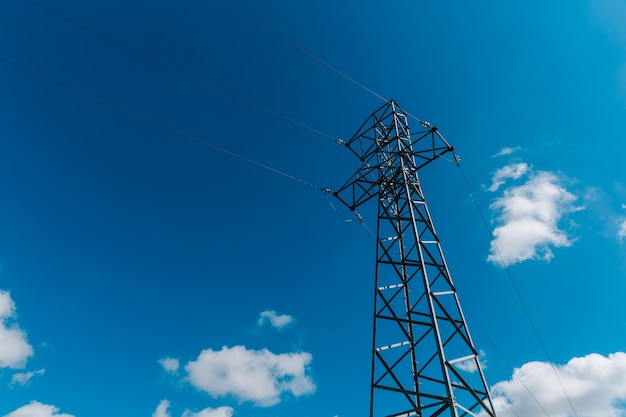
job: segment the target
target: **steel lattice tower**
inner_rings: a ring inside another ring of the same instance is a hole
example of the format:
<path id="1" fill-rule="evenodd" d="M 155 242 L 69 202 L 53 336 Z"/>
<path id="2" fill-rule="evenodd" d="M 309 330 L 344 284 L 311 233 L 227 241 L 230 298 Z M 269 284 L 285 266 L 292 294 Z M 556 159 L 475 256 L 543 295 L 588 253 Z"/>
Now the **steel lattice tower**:
<path id="1" fill-rule="evenodd" d="M 478 356 L 470 335 L 418 178 L 418 171 L 441 156 L 453 150 L 436 128 L 423 121 L 419 133 L 410 135 L 407 115 L 391 100 L 373 113 L 345 145 L 360 159 L 362 165 L 348 182 L 333 194 L 353 211 L 369 200 L 378 200 L 378 228 L 377 235 L 370 417 L 418 416 L 423 417 L 447 416 L 458 417 L 466 416 L 495 417 L 494 409 Z"/>

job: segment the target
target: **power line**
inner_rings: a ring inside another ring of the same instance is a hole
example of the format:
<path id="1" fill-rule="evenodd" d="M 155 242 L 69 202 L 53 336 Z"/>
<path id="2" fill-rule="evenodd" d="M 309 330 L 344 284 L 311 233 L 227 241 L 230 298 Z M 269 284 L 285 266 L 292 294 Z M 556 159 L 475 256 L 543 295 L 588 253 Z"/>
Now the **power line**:
<path id="1" fill-rule="evenodd" d="M 576 417 L 580 417 L 579 416 L 567 391 L 559 375 L 555 364 L 552 360 L 550 355 L 526 304 L 507 264 L 497 244 L 492 242 L 501 261 L 501 263 L 518 299 L 536 337 L 546 357 L 573 412 Z M 460 172 L 474 204 L 478 211 L 484 225 L 490 236 L 493 236 L 493 231 L 487 221 L 483 211 L 478 202 L 471 186 L 459 162 L 459 158 L 455 154 L 455 159 Z"/>
<path id="2" fill-rule="evenodd" d="M 121 106 L 108 101 L 71 85 L 55 79 L 49 76 L 5 58 L 0 57 L 0 62 L 40 78 L 85 97 L 91 100 L 159 127 L 199 143 L 210 148 L 244 161 L 292 180 L 319 190 L 326 190 L 326 188 L 320 187 L 312 183 L 265 164 L 218 146 L 210 143 L 198 137 L 177 128 L 172 127 L 149 117 L 127 109 Z"/>
<path id="3" fill-rule="evenodd" d="M 167 61 L 145 52 L 118 40 L 102 32 L 92 28 L 51 8 L 41 4 L 33 0 L 23 0 L 26 2 L 73 25 L 98 36 L 114 44 L 146 59 L 186 77 L 219 92 L 230 96 L 287 121 L 328 139 L 338 142 L 338 139 L 328 134 L 269 108 L 218 85 L 210 82 L 203 78 Z"/>
<path id="4" fill-rule="evenodd" d="M 377 98 L 385 102 L 389 102 L 389 100 L 383 96 L 347 74 L 300 45 L 257 19 L 246 13 L 229 2 L 225 0 L 217 0 L 227 7 L 262 29 L 301 52 L 315 61 L 321 64 L 359 87 Z M 410 117 L 422 124 L 424 123 L 424 121 L 403 109 L 404 112 Z"/>
<path id="5" fill-rule="evenodd" d="M 470 310 L 465 305 L 461 305 L 463 309 L 474 322 L 475 325 L 494 349 L 498 355 L 507 367 L 512 371 L 514 371 L 514 367 L 510 364 L 501 351 L 481 326 L 479 321 L 474 317 Z M 522 380 L 513 372 L 512 377 L 518 380 L 531 397 L 537 404 L 546 416 L 549 417 L 549 415 L 545 409 L 539 401 Z M 514 413 L 517 414 L 511 407 Z"/>
<path id="6" fill-rule="evenodd" d="M 127 44 L 51 8 L 33 0 L 23 0 L 30 4 L 69 23 L 98 36 L 116 45 L 206 86 L 251 105 L 337 143 L 342 143 L 341 140 L 326 133 L 276 111 L 206 80 L 169 62 Z M 294 42 L 238 9 L 227 2 L 223 1 L 225 5 L 244 17 L 283 40 L 315 60 L 324 65 L 383 101 L 389 101 L 382 96 L 349 76 Z M 280 171 L 207 143 L 200 140 L 204 144 L 225 153 L 275 172 L 279 174 L 322 190 L 328 191 L 319 187 Z M 357 212 L 357 219 L 367 232 L 375 238 L 373 233 Z M 406 114 L 424 124 L 424 122 L 405 111 Z M 109 105 L 109 103 L 94 96 L 101 103 Z M 128 112 L 119 106 L 115 106 L 119 110 Z M 86 94 L 72 87 L 74 91 Z M 187 136 L 186 132 L 176 132 Z M 198 141 L 199 138 L 189 138 Z"/>
<path id="7" fill-rule="evenodd" d="M 386 102 L 388 101 L 386 98 L 356 80 L 329 63 L 314 54 L 290 39 L 261 22 L 225 0 L 217 0 L 227 7 L 264 30 L 303 53 L 319 63 L 325 66 L 356 85 L 378 98 Z"/>

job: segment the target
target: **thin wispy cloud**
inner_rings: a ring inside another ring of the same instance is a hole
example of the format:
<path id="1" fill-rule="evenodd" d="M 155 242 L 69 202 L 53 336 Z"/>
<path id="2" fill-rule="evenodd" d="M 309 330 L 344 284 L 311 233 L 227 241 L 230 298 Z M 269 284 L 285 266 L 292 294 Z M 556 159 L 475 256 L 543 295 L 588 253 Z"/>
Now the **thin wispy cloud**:
<path id="1" fill-rule="evenodd" d="M 69 414 L 59 413 L 59 408 L 54 406 L 45 404 L 35 401 L 33 401 L 27 405 L 23 406 L 8 414 L 2 417 L 76 417 Z"/>
<path id="2" fill-rule="evenodd" d="M 608 34 L 613 39 L 620 45 L 625 56 L 626 56 L 626 26 L 624 23 L 626 20 L 626 2 L 619 0 L 589 0 L 591 9 L 597 21 L 604 27 Z M 623 60 L 622 66 L 617 73 L 617 79 L 623 93 L 626 93 L 626 57 Z"/>
<path id="3" fill-rule="evenodd" d="M 620 240 L 623 240 L 625 237 L 626 239 L 626 218 L 624 218 L 619 221 L 619 222 L 617 235 Z"/>
<path id="4" fill-rule="evenodd" d="M 4 291 L 0 291 L 0 369 L 5 368 L 9 368 L 20 369 L 24 368 L 29 357 L 33 355 L 33 347 L 28 343 L 26 334 L 14 321 L 16 317 L 16 307 L 9 292 Z"/>
<path id="5" fill-rule="evenodd" d="M 165 372 L 174 374 L 177 373 L 180 365 L 179 360 L 175 358 L 164 358 L 158 361 L 159 363 L 162 367 Z"/>
<path id="6" fill-rule="evenodd" d="M 521 149 L 520 145 L 516 147 L 506 147 L 502 148 L 499 152 L 491 156 L 494 157 L 505 156 L 510 155 L 517 151 Z"/>
<path id="7" fill-rule="evenodd" d="M 268 324 L 272 327 L 279 330 L 284 328 L 288 326 L 294 322 L 294 318 L 292 316 L 285 314 L 279 314 L 273 310 L 266 310 L 261 312 L 257 321 L 258 326 L 262 326 Z"/>
<path id="8" fill-rule="evenodd" d="M 185 369 L 187 373 L 185 380 L 198 389 L 205 392 L 215 398 L 228 397 L 233 397 L 242 402 L 248 401 L 258 406 L 267 407 L 280 403 L 282 394 L 290 394 L 296 397 L 312 393 L 317 389 L 307 372 L 312 359 L 311 353 L 301 352 L 276 354 L 266 349 L 258 350 L 250 350 L 241 345 L 232 347 L 224 347 L 218 351 L 208 349 L 201 352 L 197 359 L 186 364 Z"/>
<path id="9" fill-rule="evenodd" d="M 28 385 L 35 376 L 41 376 L 45 374 L 45 369 L 40 369 L 35 371 L 20 373 L 16 373 L 12 375 L 11 386 L 24 386 Z"/>
<path id="10" fill-rule="evenodd" d="M 617 207 L 613 196 L 602 187 L 588 187 L 583 197 L 584 205 L 588 212 L 590 217 L 597 223 L 594 227 L 595 232 L 606 238 L 612 239 L 616 239 L 623 242 L 626 237 L 626 217 L 622 211 L 626 206 L 621 202 Z"/>
<path id="11" fill-rule="evenodd" d="M 525 176 L 525 182 L 520 185 L 511 185 L 503 190 L 490 207 L 496 214 L 496 224 L 487 260 L 500 266 L 509 265 L 532 259 L 548 261 L 553 258 L 553 248 L 570 246 L 575 240 L 559 227 L 559 223 L 565 214 L 579 210 L 575 205 L 577 197 L 563 187 L 561 178 L 554 173 L 543 171 L 534 171 L 524 164 L 515 164 L 498 170 L 494 175 L 491 190 L 497 190 L 508 179 L 519 179 Z"/>
<path id="12" fill-rule="evenodd" d="M 572 359 L 565 365 L 556 366 L 543 362 L 529 362 L 515 370 L 510 380 L 497 383 L 493 387 L 493 397 L 495 410 L 498 417 L 533 416 L 549 415 L 551 417 L 570 417 L 573 413 L 570 401 L 580 417 L 620 417 L 626 415 L 624 404 L 626 400 L 626 353 L 619 352 L 605 356 L 594 354 Z M 558 380 L 555 374 L 555 368 L 558 375 Z M 561 386 L 565 387 L 566 394 Z"/>

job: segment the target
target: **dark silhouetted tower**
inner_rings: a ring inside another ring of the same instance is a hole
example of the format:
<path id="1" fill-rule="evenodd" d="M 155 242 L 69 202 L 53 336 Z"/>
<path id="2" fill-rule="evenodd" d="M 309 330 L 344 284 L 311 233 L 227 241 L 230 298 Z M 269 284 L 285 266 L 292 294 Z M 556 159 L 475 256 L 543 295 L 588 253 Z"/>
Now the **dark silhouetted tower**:
<path id="1" fill-rule="evenodd" d="M 374 315 L 370 417 L 418 416 L 423 417 L 447 416 L 460 417 L 466 416 L 495 417 L 495 412 L 476 349 L 472 341 L 418 178 L 418 171 L 441 156 L 453 150 L 436 128 L 422 121 L 419 132 L 410 133 L 407 115 L 391 100 L 373 113 L 345 145 L 358 157 L 362 165 L 349 181 L 333 194 L 353 211 L 370 200 L 378 201 Z"/>

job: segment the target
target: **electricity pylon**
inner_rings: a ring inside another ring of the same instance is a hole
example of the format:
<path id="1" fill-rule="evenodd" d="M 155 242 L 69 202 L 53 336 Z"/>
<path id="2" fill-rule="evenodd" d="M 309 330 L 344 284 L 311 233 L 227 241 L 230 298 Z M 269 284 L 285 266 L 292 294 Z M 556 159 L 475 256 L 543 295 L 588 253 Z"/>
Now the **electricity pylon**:
<path id="1" fill-rule="evenodd" d="M 378 215 L 370 409 L 370 417 L 418 416 L 423 417 L 447 416 L 458 417 L 468 416 L 495 417 L 493 405 L 476 348 L 473 343 L 418 179 L 418 171 L 441 156 L 453 150 L 436 128 L 423 121 L 418 133 L 410 134 L 407 115 L 391 100 L 373 113 L 345 145 L 358 157 L 363 165 L 334 195 L 353 211 L 370 200 L 378 200 Z"/>

